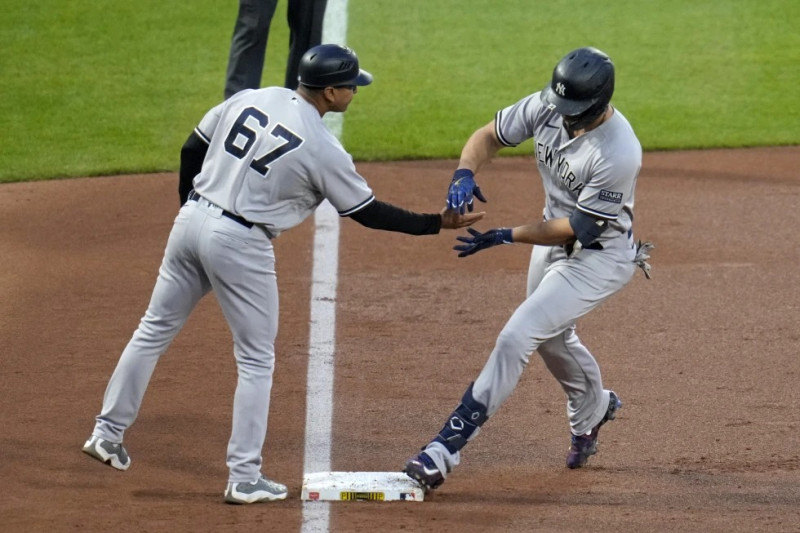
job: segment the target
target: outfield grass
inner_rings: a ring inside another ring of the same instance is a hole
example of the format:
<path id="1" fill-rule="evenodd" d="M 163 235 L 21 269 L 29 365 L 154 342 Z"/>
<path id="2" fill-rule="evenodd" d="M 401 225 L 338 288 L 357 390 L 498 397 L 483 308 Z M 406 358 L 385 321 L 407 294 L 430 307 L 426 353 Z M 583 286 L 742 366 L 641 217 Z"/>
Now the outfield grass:
<path id="1" fill-rule="evenodd" d="M 364 90 L 357 107 L 346 122 L 345 140 L 356 147 L 359 158 L 404 158 L 412 154 L 430 157 L 457 155 L 467 136 L 478 126 L 491 120 L 495 111 L 546 85 L 555 64 L 567 51 L 582 46 L 593 45 L 609 53 L 617 66 L 617 88 L 613 101 L 631 121 L 646 149 L 665 149 L 800 144 L 800 3 L 794 0 L 674 0 L 670 2 L 642 1 L 553 1 L 543 4 L 522 0 L 495 2 L 468 2 L 452 0 L 433 2 L 398 2 L 391 0 L 352 2 L 350 41 L 365 44 L 362 62 L 375 70 L 376 84 L 372 91 Z M 376 133 L 373 129 L 376 123 L 385 126 Z"/>
<path id="2" fill-rule="evenodd" d="M 632 122 L 646 149 L 800 144 L 800 40 L 800 3 L 793 0 L 674 0 L 670 2 L 619 0 L 615 2 L 553 1 L 543 4 L 522 0 L 487 2 L 475 0 L 351 0 L 348 43 L 357 50 L 363 66 L 375 75 L 375 84 L 360 91 L 346 116 L 343 141 L 357 160 L 455 157 L 471 131 L 492 119 L 495 111 L 544 86 L 557 59 L 572 48 L 592 44 L 611 54 L 617 66 L 617 91 L 613 101 Z M 177 170 L 179 147 L 206 110 L 221 100 L 229 43 L 238 3 L 200 0 L 189 2 L 138 1 L 133 3 L 47 0 L 6 0 L 0 24 L 3 46 L 0 52 L 0 127 L 5 134 L 0 160 L 0 181 L 103 174 Z M 272 27 L 264 84 L 282 84 L 288 36 L 281 2 Z M 505 153 L 523 153 L 531 149 L 526 146 Z"/>

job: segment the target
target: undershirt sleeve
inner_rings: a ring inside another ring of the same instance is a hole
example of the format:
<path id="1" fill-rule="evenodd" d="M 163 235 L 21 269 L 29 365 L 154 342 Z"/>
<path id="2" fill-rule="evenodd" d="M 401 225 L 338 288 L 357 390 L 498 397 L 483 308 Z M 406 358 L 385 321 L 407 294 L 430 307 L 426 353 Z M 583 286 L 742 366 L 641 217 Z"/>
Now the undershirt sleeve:
<path id="1" fill-rule="evenodd" d="M 419 235 L 438 234 L 441 228 L 441 216 L 437 214 L 421 214 L 406 210 L 388 203 L 375 200 L 363 208 L 349 215 L 352 219 L 366 227 L 373 229 L 400 232 L 413 235 Z"/>
<path id="2" fill-rule="evenodd" d="M 193 179 L 199 174 L 208 149 L 208 144 L 195 130 L 190 135 L 184 144 L 181 150 L 181 159 L 179 175 L 179 185 L 178 189 L 181 206 L 187 201 L 189 193 L 193 187 Z"/>

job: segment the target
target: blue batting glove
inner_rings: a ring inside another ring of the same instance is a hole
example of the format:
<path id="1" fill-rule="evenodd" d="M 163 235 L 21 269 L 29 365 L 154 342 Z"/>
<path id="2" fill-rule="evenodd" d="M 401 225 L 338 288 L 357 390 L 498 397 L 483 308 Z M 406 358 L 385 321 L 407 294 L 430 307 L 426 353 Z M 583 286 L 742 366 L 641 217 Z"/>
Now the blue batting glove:
<path id="1" fill-rule="evenodd" d="M 457 211 L 461 214 L 465 213 L 465 206 L 469 212 L 473 212 L 473 196 L 485 203 L 486 201 L 479 188 L 474 181 L 474 173 L 468 169 L 457 169 L 454 174 L 448 192 L 447 209 Z"/>
<path id="2" fill-rule="evenodd" d="M 512 232 L 511 228 L 500 228 L 492 229 L 482 233 L 470 227 L 466 229 L 473 237 L 457 236 L 457 240 L 466 244 L 453 246 L 453 249 L 460 252 L 457 257 L 465 257 L 487 248 L 503 244 L 509 244 L 513 243 Z"/>

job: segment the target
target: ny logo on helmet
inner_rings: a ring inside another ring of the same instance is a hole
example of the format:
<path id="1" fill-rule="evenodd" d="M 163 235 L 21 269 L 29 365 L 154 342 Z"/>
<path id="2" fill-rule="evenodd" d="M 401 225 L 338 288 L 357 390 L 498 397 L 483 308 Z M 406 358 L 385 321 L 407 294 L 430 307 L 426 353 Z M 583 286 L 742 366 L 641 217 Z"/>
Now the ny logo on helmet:
<path id="1" fill-rule="evenodd" d="M 559 82 L 558 81 L 555 88 L 555 92 L 559 94 L 561 96 L 565 96 L 565 89 L 566 89 L 563 83 Z"/>

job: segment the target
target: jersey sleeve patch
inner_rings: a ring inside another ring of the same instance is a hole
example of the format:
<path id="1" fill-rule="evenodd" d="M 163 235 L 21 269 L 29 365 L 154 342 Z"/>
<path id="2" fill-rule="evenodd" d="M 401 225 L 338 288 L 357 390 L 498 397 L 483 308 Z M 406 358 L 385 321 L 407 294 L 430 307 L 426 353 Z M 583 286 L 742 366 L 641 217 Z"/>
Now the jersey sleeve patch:
<path id="1" fill-rule="evenodd" d="M 618 204 L 622 203 L 623 193 L 603 189 L 599 191 L 598 199 L 602 201 Z"/>

